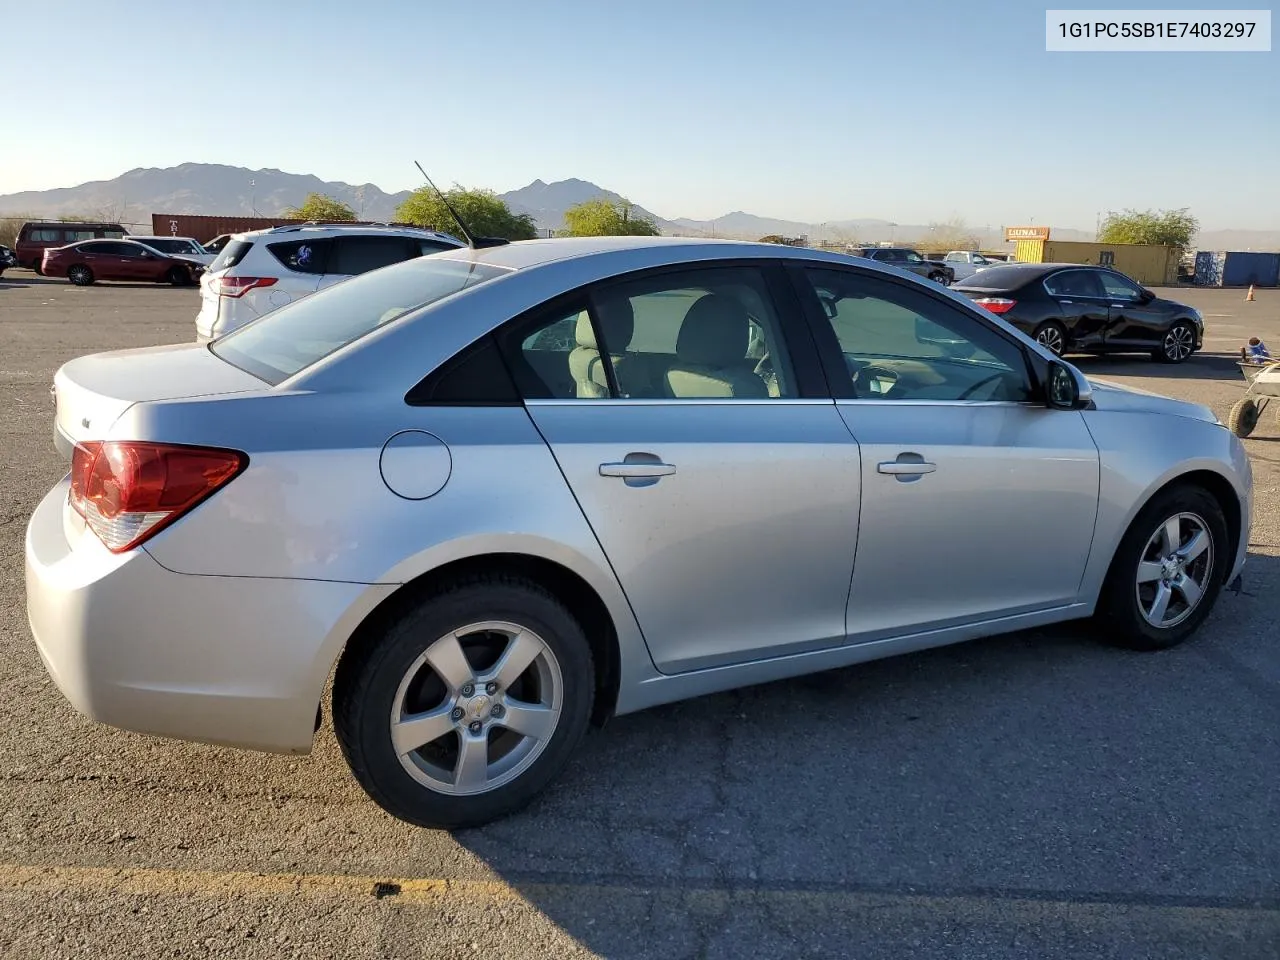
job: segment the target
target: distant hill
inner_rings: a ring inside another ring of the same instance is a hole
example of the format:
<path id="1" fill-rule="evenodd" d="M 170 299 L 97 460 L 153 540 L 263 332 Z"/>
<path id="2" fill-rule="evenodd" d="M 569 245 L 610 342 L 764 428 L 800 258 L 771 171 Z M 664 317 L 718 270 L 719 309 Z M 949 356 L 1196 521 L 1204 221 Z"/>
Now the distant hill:
<path id="1" fill-rule="evenodd" d="M 218 164 L 188 163 L 168 168 L 137 168 L 111 180 L 89 182 L 73 187 L 0 195 L 0 214 L 51 217 L 75 215 L 122 221 L 127 227 L 150 229 L 151 213 L 276 216 L 302 203 L 310 192 L 320 192 L 347 203 L 366 220 L 390 220 L 409 192 L 388 193 L 373 184 L 353 185 L 269 168 L 257 170 Z M 926 224 L 894 224 L 882 219 L 851 219 L 817 224 L 763 217 L 738 210 L 712 220 L 665 219 L 640 206 L 638 211 L 653 218 L 662 233 L 752 240 L 772 234 L 838 242 L 872 242 L 887 240 L 907 244 L 927 243 L 929 228 Z M 549 183 L 540 180 L 500 195 L 516 212 L 529 213 L 542 231 L 562 228 L 565 211 L 583 201 L 599 198 L 620 199 L 618 194 L 585 180 L 571 179 Z M 1203 232 L 1197 244 L 1201 249 L 1280 250 L 1280 231 L 1215 230 Z M 1054 226 L 1052 237 L 1065 240 L 1093 240 L 1094 232 Z M 984 247 L 1001 246 L 1004 238 L 995 230 L 973 230 Z"/>

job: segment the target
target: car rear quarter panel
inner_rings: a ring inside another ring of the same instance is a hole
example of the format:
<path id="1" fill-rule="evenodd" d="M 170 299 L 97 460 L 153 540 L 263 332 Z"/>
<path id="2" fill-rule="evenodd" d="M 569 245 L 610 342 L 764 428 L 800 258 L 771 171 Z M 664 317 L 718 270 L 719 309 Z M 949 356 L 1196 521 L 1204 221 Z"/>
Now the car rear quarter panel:
<path id="1" fill-rule="evenodd" d="M 373 585 L 404 584 L 454 561 L 502 552 L 545 558 L 570 570 L 592 587 L 610 612 L 618 638 L 624 680 L 652 675 L 655 671 L 631 609 L 599 545 L 550 452 L 523 407 L 414 407 L 373 395 L 276 394 L 265 396 L 136 405 L 115 424 L 113 434 L 233 447 L 249 453 L 249 467 L 227 487 L 143 546 L 159 564 L 173 572 L 233 577 L 327 580 Z M 444 442 L 449 450 L 447 481 L 433 496 L 414 501 L 394 494 L 383 480 L 379 457 L 386 441 L 404 429 L 427 431 Z M 335 637 L 320 651 L 325 673 L 342 647 Z"/>
<path id="2" fill-rule="evenodd" d="M 1081 587 L 1081 599 L 1095 604 L 1116 548 L 1137 515 L 1154 494 L 1179 477 L 1199 471 L 1213 473 L 1227 481 L 1239 501 L 1241 524 L 1230 575 L 1238 573 L 1246 556 L 1252 504 L 1252 473 L 1246 452 L 1234 435 L 1220 425 L 1178 416 L 1134 411 L 1094 411 L 1084 413 L 1085 421 L 1100 451 L 1100 501 L 1095 537 Z"/>

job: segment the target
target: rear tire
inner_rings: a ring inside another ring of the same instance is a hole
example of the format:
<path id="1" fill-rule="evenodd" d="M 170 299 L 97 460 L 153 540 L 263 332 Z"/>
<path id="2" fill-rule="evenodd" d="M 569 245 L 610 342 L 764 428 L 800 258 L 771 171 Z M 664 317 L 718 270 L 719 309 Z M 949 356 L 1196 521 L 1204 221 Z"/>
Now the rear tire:
<path id="1" fill-rule="evenodd" d="M 927 278 L 944 286 L 948 286 L 949 284 L 944 273 L 935 272 L 930 274 Z"/>
<path id="2" fill-rule="evenodd" d="M 1228 531 L 1222 507 L 1214 497 L 1200 486 L 1178 485 L 1156 495 L 1138 514 L 1118 547 L 1102 589 L 1095 617 L 1105 642 L 1129 649 L 1149 651 L 1172 648 L 1188 639 L 1211 612 L 1231 562 Z M 1177 536 L 1177 543 L 1171 550 L 1169 530 Z M 1163 608 L 1160 604 L 1162 590 L 1165 595 Z"/>
<path id="3" fill-rule="evenodd" d="M 1048 349 L 1056 356 L 1062 357 L 1066 350 L 1067 336 L 1065 328 L 1059 322 L 1050 320 L 1039 325 L 1033 332 L 1033 338 L 1040 344 Z"/>
<path id="4" fill-rule="evenodd" d="M 80 286 L 87 286 L 94 283 L 94 275 L 89 267 L 78 264 L 69 268 L 67 272 L 67 278 L 72 284 Z"/>
<path id="5" fill-rule="evenodd" d="M 33 263 L 31 268 L 36 275 L 42 276 L 41 262 L 37 261 Z"/>
<path id="6" fill-rule="evenodd" d="M 565 766 L 586 731 L 594 698 L 594 673 L 591 650 L 582 626 L 559 600 L 535 582 L 493 574 L 445 584 L 396 617 L 382 632 L 346 652 L 338 666 L 333 691 L 334 726 L 343 752 L 356 779 L 373 800 L 392 816 L 423 827 L 450 829 L 477 826 L 518 811 L 534 799 Z M 503 674 L 502 662 L 512 662 L 517 673 Z"/>

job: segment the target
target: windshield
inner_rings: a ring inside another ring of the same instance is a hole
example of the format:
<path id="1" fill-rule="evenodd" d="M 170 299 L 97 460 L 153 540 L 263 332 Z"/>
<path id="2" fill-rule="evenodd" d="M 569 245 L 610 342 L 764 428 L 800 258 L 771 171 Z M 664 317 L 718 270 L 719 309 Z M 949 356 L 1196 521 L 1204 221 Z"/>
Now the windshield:
<path id="1" fill-rule="evenodd" d="M 221 358 L 274 385 L 402 315 L 509 272 L 507 268 L 465 261 L 424 257 L 358 275 L 273 312 L 238 329 L 210 344 L 210 349 Z"/>

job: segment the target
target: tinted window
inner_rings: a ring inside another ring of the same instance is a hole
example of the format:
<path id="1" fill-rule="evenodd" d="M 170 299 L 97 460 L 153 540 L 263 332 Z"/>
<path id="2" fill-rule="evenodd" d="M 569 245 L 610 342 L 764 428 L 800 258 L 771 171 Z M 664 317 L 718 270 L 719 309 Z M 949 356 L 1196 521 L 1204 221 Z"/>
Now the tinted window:
<path id="1" fill-rule="evenodd" d="M 143 244 L 124 242 L 109 243 L 109 247 L 113 248 L 112 252 L 125 257 L 142 257 L 148 253 L 155 254 L 155 251 L 149 251 Z"/>
<path id="2" fill-rule="evenodd" d="M 69 230 L 64 232 L 67 243 L 85 240 L 94 239 L 96 235 L 94 230 Z"/>
<path id="3" fill-rule="evenodd" d="M 838 342 L 857 398 L 874 400 L 1025 401 L 1032 397 L 1022 349 L 968 313 L 920 292 L 876 277 L 820 268 L 805 269 Z"/>
<path id="4" fill-rule="evenodd" d="M 538 327 L 519 330 L 519 345 L 509 351 L 523 390 L 532 397 L 666 399 L 761 399 L 796 396 L 795 380 L 777 316 L 763 276 L 755 267 L 732 267 L 674 272 L 600 287 L 591 292 L 587 311 L 579 303 L 546 317 Z"/>
<path id="5" fill-rule="evenodd" d="M 393 270 L 352 278 L 320 293 L 298 300 L 234 331 L 210 345 L 212 350 L 224 359 L 275 385 L 319 360 L 418 307 L 424 306 L 509 272 L 501 267 L 460 261 L 417 258 Z"/>
<path id="6" fill-rule="evenodd" d="M 971 277 L 954 285 L 952 289 L 988 289 L 1011 290 L 1018 288 L 1038 274 L 1016 266 L 994 266 L 976 273 Z"/>
<path id="7" fill-rule="evenodd" d="M 1107 296 L 1115 298 L 1130 299 L 1136 299 L 1140 292 L 1138 287 L 1126 278 L 1120 275 L 1106 271 L 1091 271 L 1097 274 L 1105 290 Z"/>
<path id="8" fill-rule="evenodd" d="M 1080 270 L 1066 270 L 1045 278 L 1045 288 L 1051 295 L 1059 297 L 1102 297 L 1102 288 L 1094 271 Z"/>
<path id="9" fill-rule="evenodd" d="M 418 240 L 404 237 L 371 235 L 367 236 L 341 236 L 333 240 L 326 272 L 345 275 L 356 275 L 423 255 Z"/>
<path id="10" fill-rule="evenodd" d="M 141 242 L 153 249 L 168 253 L 193 254 L 199 254 L 200 252 L 191 241 L 173 238 L 150 238 L 139 242 Z"/>
<path id="11" fill-rule="evenodd" d="M 77 249 L 84 254 L 109 254 L 113 251 L 110 249 L 116 245 L 106 242 L 93 242 L 84 244 Z"/>
<path id="12" fill-rule="evenodd" d="M 253 241 L 235 240 L 230 240 L 222 249 L 214 261 L 210 264 L 209 271 L 212 272 L 233 267 L 239 264 L 253 246 Z"/>
<path id="13" fill-rule="evenodd" d="M 326 263 L 329 251 L 330 241 L 323 239 L 317 240 L 303 239 L 294 241 L 271 243 L 266 247 L 281 265 L 296 272 L 311 274 L 321 274 L 326 272 Z"/>

